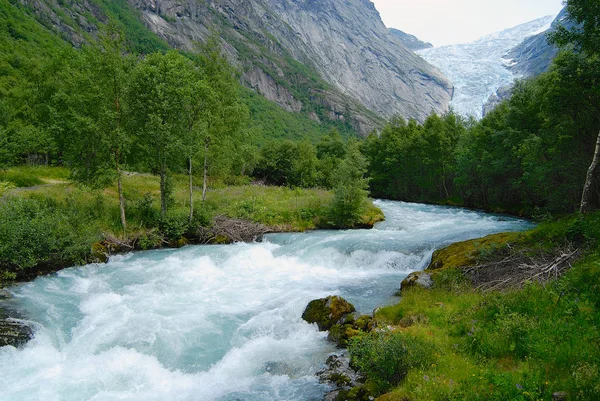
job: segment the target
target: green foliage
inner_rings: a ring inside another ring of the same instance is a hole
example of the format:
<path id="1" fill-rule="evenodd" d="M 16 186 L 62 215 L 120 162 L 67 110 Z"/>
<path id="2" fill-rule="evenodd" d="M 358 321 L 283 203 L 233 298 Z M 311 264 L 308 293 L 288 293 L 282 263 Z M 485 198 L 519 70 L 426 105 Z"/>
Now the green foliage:
<path id="1" fill-rule="evenodd" d="M 365 210 L 367 204 L 368 194 L 368 181 L 365 177 L 367 169 L 367 162 L 360 152 L 358 148 L 357 144 L 350 144 L 346 156 L 339 165 L 334 175 L 334 182 L 336 183 L 333 189 L 334 194 L 334 198 L 331 205 L 330 215 L 335 225 L 346 226 L 353 222 L 358 221 L 360 216 Z"/>
<path id="2" fill-rule="evenodd" d="M 374 332 L 358 336 L 351 339 L 349 349 L 353 366 L 355 366 L 369 378 L 377 383 L 380 390 L 384 391 L 399 384 L 406 376 L 410 369 L 426 367 L 434 361 L 435 348 L 430 344 L 418 338 L 405 335 L 399 332 Z"/>
<path id="3" fill-rule="evenodd" d="M 422 126 L 413 121 L 406 122 L 398 117 L 385 126 L 380 135 L 373 134 L 369 136 L 363 146 L 363 151 L 369 162 L 370 189 L 374 196 L 411 201 L 436 201 L 450 199 L 454 194 L 455 161 L 457 142 L 466 133 L 465 122 L 455 114 L 450 113 L 442 117 L 431 115 Z"/>
<path id="4" fill-rule="evenodd" d="M 567 19 L 577 25 L 577 28 L 568 30 L 564 25 L 559 24 L 549 39 L 560 46 L 575 45 L 576 49 L 585 53 L 590 56 L 596 56 L 600 55 L 600 21 L 598 17 L 600 14 L 600 6 L 597 1 L 591 0 L 566 0 Z"/>
<path id="5" fill-rule="evenodd" d="M 282 185 L 294 187 L 310 187 L 316 185 L 317 171 L 317 163 L 316 150 L 311 144 L 304 142 L 293 142 L 288 140 L 286 141 L 271 141 L 263 146 L 260 153 L 260 158 L 254 173 L 255 176 L 263 178 L 268 183 L 275 185 Z"/>
<path id="6" fill-rule="evenodd" d="M 0 202 L 0 264 L 5 271 L 13 272 L 45 264 L 59 264 L 65 261 L 76 263 L 84 261 L 90 249 L 90 245 L 100 239 L 99 231 L 90 221 L 91 207 L 85 208 L 74 208 L 46 197 L 28 199 L 11 197 Z"/>

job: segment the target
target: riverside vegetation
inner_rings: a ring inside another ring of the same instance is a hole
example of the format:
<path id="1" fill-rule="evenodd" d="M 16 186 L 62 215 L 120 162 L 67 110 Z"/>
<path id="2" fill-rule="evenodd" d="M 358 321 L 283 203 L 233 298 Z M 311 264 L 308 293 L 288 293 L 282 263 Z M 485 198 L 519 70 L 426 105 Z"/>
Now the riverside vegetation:
<path id="1" fill-rule="evenodd" d="M 378 401 L 439 400 L 600 400 L 600 247 L 597 172 L 599 146 L 600 74 L 600 27 L 597 1 L 569 0 L 567 6 L 571 20 L 583 28 L 572 31 L 561 29 L 550 39 L 565 47 L 549 72 L 516 86 L 513 96 L 480 122 L 458 122 L 455 116 L 432 117 L 423 125 L 399 120 L 391 122 L 379 136 L 370 136 L 365 144 L 365 153 L 370 162 L 371 190 L 377 195 L 402 199 L 446 202 L 535 216 L 541 221 L 537 228 L 524 234 L 500 234 L 451 246 L 435 253 L 426 274 L 432 278 L 432 287 L 428 289 L 409 280 L 403 287 L 401 303 L 375 311 L 376 330 L 352 337 L 349 347 L 353 365 L 366 375 L 370 395 L 361 390 L 339 399 L 364 399 L 379 395 Z"/>
<path id="2" fill-rule="evenodd" d="M 400 304 L 376 312 L 377 331 L 354 336 L 349 345 L 354 365 L 367 376 L 372 394 L 355 394 L 354 400 L 381 394 L 380 400 L 523 400 L 556 399 L 595 400 L 600 398 L 600 329 L 600 263 L 597 165 L 599 161 L 600 69 L 600 10 L 596 1 L 570 0 L 567 4 L 571 18 L 585 29 L 571 32 L 560 29 L 553 39 L 564 48 L 549 71 L 535 79 L 518 83 L 511 98 L 479 122 L 464 119 L 452 113 L 430 117 L 422 124 L 397 118 L 362 142 L 347 139 L 347 132 L 308 123 L 296 131 L 268 123 L 268 136 L 249 110 L 270 116 L 288 127 L 303 123 L 264 104 L 247 107 L 248 98 L 260 102 L 239 87 L 233 70 L 220 55 L 214 42 L 199 49 L 199 55 L 138 49 L 133 37 L 110 25 L 98 41 L 75 51 L 53 36 L 45 36 L 29 18 L 20 25 L 5 9 L 2 15 L 2 79 L 0 83 L 0 160 L 4 169 L 0 174 L 0 258 L 5 278 L 14 278 L 52 262 L 81 263 L 91 260 L 93 244 L 107 240 L 148 249 L 166 241 L 180 245 L 220 215 L 257 222 L 282 230 L 370 225 L 382 216 L 366 202 L 366 195 L 403 200 L 455 204 L 534 217 L 542 222 L 536 230 L 522 235 L 506 235 L 455 246 L 453 263 L 432 271 L 433 287 L 429 290 L 416 287 L 404 290 Z M 512 277 L 527 269 L 555 274 L 523 276 L 523 280 L 497 280 L 496 268 Z M 63 65 L 45 50 L 47 44 L 69 56 Z M 565 253 L 573 256 L 557 268 L 553 263 Z M 277 187 L 246 185 L 252 179 Z M 287 133 L 273 140 L 271 130 Z M 56 167 L 22 167 L 45 163 Z M 298 141 L 298 133 L 311 141 Z M 511 285 L 497 286 L 494 279 Z"/>

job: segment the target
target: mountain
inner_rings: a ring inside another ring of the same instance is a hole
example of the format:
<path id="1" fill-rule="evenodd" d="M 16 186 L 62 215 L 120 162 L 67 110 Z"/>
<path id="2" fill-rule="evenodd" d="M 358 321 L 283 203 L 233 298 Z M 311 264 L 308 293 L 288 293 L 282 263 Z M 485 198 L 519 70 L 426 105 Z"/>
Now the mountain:
<path id="1" fill-rule="evenodd" d="M 289 112 L 304 115 L 316 122 L 345 124 L 361 134 L 366 134 L 383 123 L 383 119 L 397 114 L 422 121 L 432 112 L 440 113 L 446 111 L 452 95 L 452 85 L 441 73 L 394 38 L 386 28 L 372 2 L 367 0 L 101 0 L 20 0 L 19 6 L 23 5 L 39 22 L 77 46 L 93 37 L 100 22 L 105 22 L 110 16 L 123 22 L 127 29 L 142 37 L 142 43 L 157 47 L 161 43 L 190 52 L 215 32 L 219 35 L 228 58 L 240 69 L 242 82 Z M 155 39 L 150 40 L 138 25 L 151 32 Z"/>
<path id="2" fill-rule="evenodd" d="M 551 63 L 558 53 L 558 48 L 547 41 L 547 35 L 555 29 L 558 24 L 561 24 L 570 30 L 576 25 L 567 19 L 568 15 L 566 8 L 564 8 L 555 19 L 549 29 L 543 32 L 525 39 L 522 43 L 510 50 L 503 58 L 510 60 L 509 68 L 515 75 L 526 78 L 538 75 L 548 70 Z"/>
<path id="3" fill-rule="evenodd" d="M 538 34 L 547 30 L 554 19 L 551 15 L 519 26 L 486 36 L 472 43 L 446 46 L 422 50 L 416 52 L 441 70 L 455 84 L 455 92 L 451 104 L 455 111 L 463 115 L 481 118 L 482 114 L 482 107 L 491 95 L 504 86 L 511 85 L 515 78 L 515 73 L 506 68 L 507 63 L 503 56 L 526 38 Z"/>
<path id="4" fill-rule="evenodd" d="M 430 43 L 422 41 L 415 36 L 394 28 L 389 28 L 390 33 L 396 38 L 400 40 L 403 45 L 413 51 L 421 50 L 431 48 L 434 46 Z"/>

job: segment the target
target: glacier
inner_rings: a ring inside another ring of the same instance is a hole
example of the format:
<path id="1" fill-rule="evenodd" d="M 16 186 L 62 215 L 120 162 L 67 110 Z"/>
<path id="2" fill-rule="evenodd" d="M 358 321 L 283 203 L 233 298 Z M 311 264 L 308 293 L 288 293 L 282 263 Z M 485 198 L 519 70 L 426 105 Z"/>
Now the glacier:
<path id="1" fill-rule="evenodd" d="M 507 69 L 512 60 L 503 58 L 509 51 L 529 37 L 545 31 L 549 29 L 556 15 L 544 17 L 521 25 L 485 36 L 471 43 L 450 45 L 416 51 L 420 56 L 436 67 L 454 83 L 454 95 L 450 105 L 456 113 L 469 117 L 481 119 L 483 106 L 491 95 L 495 93 L 501 87 L 511 85 L 515 80 L 522 77 Z"/>

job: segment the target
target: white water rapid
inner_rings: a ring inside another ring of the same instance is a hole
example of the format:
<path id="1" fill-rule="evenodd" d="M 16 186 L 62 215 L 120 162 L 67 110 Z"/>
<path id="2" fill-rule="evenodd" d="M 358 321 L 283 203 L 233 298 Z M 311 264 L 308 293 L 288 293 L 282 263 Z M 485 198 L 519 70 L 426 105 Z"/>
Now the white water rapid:
<path id="1" fill-rule="evenodd" d="M 308 301 L 337 293 L 352 302 L 361 312 L 369 313 L 377 306 L 398 300 L 392 297 L 405 275 L 426 266 L 434 249 L 455 242 L 498 232 L 526 229 L 530 224 L 519 220 L 458 209 L 377 200 L 388 220 L 372 230 L 320 231 L 304 234 L 269 234 L 262 243 L 215 246 L 191 246 L 176 250 L 160 250 L 113 257 L 108 264 L 73 268 L 8 289 L 12 297 L 0 305 L 17 311 L 35 324 L 36 336 L 22 349 L 0 347 L 0 401 L 108 401 L 119 400 L 154 401 L 301 401 L 320 400 L 329 388 L 318 383 L 314 375 L 334 348 L 317 328 L 302 321 L 301 315 Z"/>

